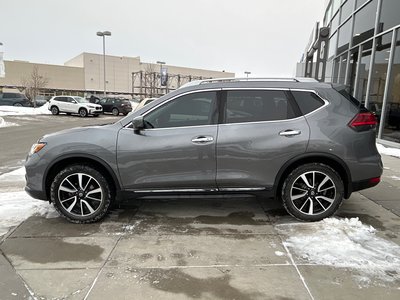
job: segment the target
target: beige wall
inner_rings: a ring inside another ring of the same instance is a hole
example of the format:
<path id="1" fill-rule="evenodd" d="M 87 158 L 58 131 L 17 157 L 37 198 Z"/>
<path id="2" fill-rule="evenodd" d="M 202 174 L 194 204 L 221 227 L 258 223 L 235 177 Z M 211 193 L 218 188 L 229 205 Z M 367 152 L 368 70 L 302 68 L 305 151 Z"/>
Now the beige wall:
<path id="1" fill-rule="evenodd" d="M 71 90 L 84 90 L 84 69 L 76 67 L 69 67 L 56 65 L 38 64 L 20 61 L 5 61 L 6 74 L 5 78 L 0 78 L 0 86 L 21 86 L 21 80 L 24 78 L 29 78 L 35 65 L 37 66 L 40 74 L 49 80 L 46 88 L 50 89 Z"/>
<path id="2" fill-rule="evenodd" d="M 21 78 L 29 76 L 34 66 L 38 66 L 40 74 L 48 78 L 49 82 L 46 88 L 62 90 L 76 90 L 92 92 L 102 92 L 104 89 L 103 72 L 103 54 L 83 53 L 67 61 L 64 65 L 56 65 L 36 64 L 27 62 L 15 61 L 5 61 L 6 73 L 6 78 L 0 78 L 0 86 L 21 86 Z M 116 93 L 132 93 L 132 72 L 145 71 L 150 65 L 155 72 L 159 72 L 160 66 L 156 64 L 141 63 L 139 57 L 112 56 L 106 55 L 106 70 L 107 92 Z M 193 76 L 207 78 L 234 77 L 234 73 L 216 71 L 164 65 L 168 68 L 168 73 L 172 75 Z M 177 81 L 171 80 L 168 88 L 173 89 L 177 88 Z"/>

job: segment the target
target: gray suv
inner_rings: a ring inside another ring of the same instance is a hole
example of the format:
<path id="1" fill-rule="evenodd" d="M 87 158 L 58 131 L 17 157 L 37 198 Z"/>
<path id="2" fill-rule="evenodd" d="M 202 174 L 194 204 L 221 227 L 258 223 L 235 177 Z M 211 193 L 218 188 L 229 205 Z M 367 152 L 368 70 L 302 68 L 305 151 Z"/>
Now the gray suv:
<path id="1" fill-rule="evenodd" d="M 110 125 L 70 129 L 45 136 L 33 145 L 25 165 L 27 182 L 26 190 L 32 197 L 51 201 L 59 213 L 71 222 L 86 223 L 97 221 L 105 216 L 111 204 L 142 196 L 223 193 L 238 193 L 257 194 L 281 199 L 288 213 L 301 220 L 316 221 L 330 216 L 338 209 L 344 198 L 349 198 L 352 192 L 374 186 L 379 183 L 383 168 L 380 156 L 376 148 L 375 137 L 376 118 L 340 86 L 301 79 L 221 79 L 196 82 L 168 94 L 115 123 Z"/>

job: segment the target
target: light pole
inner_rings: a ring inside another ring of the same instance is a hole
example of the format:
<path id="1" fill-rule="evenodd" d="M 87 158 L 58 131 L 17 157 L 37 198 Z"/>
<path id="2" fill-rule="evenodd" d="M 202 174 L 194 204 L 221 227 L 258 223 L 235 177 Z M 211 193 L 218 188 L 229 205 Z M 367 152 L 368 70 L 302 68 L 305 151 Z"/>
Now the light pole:
<path id="1" fill-rule="evenodd" d="M 157 61 L 156 63 L 160 65 L 160 93 L 161 95 L 162 85 L 162 66 L 166 64 L 166 62 L 162 61 Z"/>
<path id="2" fill-rule="evenodd" d="M 246 71 L 244 73 L 246 74 L 247 80 L 248 78 L 251 73 L 250 71 Z"/>
<path id="3" fill-rule="evenodd" d="M 105 37 L 107 36 L 111 36 L 111 32 L 109 31 L 102 31 L 104 32 L 98 31 L 97 34 L 97 36 L 99 36 L 103 38 L 103 57 L 104 81 L 104 97 L 106 97 L 106 64 L 105 59 L 106 61 L 105 52 Z"/>

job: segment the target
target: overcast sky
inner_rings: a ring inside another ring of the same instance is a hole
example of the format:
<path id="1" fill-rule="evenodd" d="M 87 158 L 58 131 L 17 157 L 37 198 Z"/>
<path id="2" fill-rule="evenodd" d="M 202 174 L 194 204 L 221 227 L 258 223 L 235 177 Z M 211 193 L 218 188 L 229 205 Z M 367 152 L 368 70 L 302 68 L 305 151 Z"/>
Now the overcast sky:
<path id="1" fill-rule="evenodd" d="M 102 53 L 102 45 L 101 38 L 95 35 L 98 30 L 108 30 L 112 32 L 112 36 L 106 40 L 107 54 L 119 56 L 140 56 L 142 61 L 147 62 L 164 61 L 172 65 L 236 72 L 240 76 L 247 70 L 258 76 L 293 76 L 296 64 L 304 50 L 315 22 L 322 19 L 325 0 L 149 0 L 33 0 L 0 0 L 0 40 L 5 46 L 4 60 L 24 60 L 41 63 L 61 64 L 82 52 Z"/>

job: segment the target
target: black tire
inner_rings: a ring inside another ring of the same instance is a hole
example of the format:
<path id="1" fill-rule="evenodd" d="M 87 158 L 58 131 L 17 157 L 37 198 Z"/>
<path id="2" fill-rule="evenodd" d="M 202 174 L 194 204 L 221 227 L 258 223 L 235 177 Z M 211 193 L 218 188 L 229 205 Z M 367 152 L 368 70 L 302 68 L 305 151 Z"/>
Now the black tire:
<path id="1" fill-rule="evenodd" d="M 70 165 L 59 172 L 54 179 L 51 185 L 50 196 L 54 206 L 61 216 L 73 223 L 92 223 L 101 220 L 107 213 L 113 199 L 110 187 L 104 176 L 98 170 L 86 165 Z M 83 174 L 81 184 L 84 188 L 79 188 L 79 177 L 78 173 Z M 64 188 L 71 190 L 73 192 L 67 192 Z M 101 200 L 93 201 L 94 197 Z M 102 191 L 95 192 L 100 189 Z M 67 200 L 71 197 L 71 200 Z"/>
<path id="2" fill-rule="evenodd" d="M 57 106 L 52 106 L 51 109 L 52 114 L 54 115 L 58 115 L 59 114 L 59 110 Z"/>
<path id="3" fill-rule="evenodd" d="M 22 104 L 17 102 L 16 104 L 15 102 L 13 106 L 18 107 L 22 107 L 23 105 Z"/>
<path id="4" fill-rule="evenodd" d="M 112 109 L 112 113 L 114 116 L 118 116 L 119 115 L 119 111 L 118 108 L 114 108 Z"/>
<path id="5" fill-rule="evenodd" d="M 344 189 L 343 181 L 338 173 L 330 167 L 321 163 L 310 163 L 298 167 L 289 174 L 283 184 L 281 193 L 283 204 L 288 213 L 299 220 L 306 221 L 319 221 L 334 214 L 338 209 L 343 201 Z"/>
<path id="6" fill-rule="evenodd" d="M 88 113 L 86 109 L 84 108 L 80 108 L 79 111 L 79 115 L 82 117 L 87 117 Z"/>

